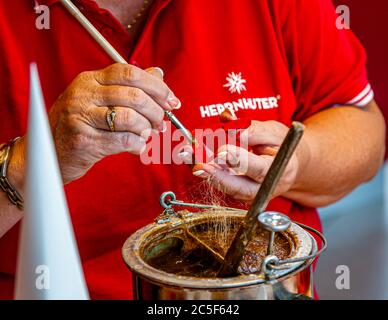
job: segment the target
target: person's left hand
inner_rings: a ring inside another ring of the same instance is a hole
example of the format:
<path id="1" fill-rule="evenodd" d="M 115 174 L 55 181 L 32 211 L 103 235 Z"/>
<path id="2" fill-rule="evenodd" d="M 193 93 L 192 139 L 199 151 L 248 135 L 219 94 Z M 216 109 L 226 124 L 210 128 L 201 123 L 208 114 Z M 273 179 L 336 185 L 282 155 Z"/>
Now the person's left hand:
<path id="1" fill-rule="evenodd" d="M 287 126 L 275 121 L 264 121 L 266 122 L 253 121 L 251 126 L 247 129 L 241 132 L 240 139 L 241 145 L 251 147 L 252 153 L 244 148 L 231 145 L 225 145 L 220 148 L 214 161 L 206 164 L 196 164 L 193 168 L 193 174 L 198 177 L 209 180 L 214 187 L 238 200 L 249 202 L 253 200 L 271 165 L 276 154 L 288 131 Z M 305 142 L 302 140 L 282 176 L 272 197 L 283 195 L 289 191 L 295 184 L 300 170 L 305 159 Z"/>

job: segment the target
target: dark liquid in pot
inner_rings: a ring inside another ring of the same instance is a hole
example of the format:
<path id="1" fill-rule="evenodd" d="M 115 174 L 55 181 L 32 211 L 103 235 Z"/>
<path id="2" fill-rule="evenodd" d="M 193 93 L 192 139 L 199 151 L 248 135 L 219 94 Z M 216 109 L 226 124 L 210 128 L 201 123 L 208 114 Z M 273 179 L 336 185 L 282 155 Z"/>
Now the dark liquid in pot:
<path id="1" fill-rule="evenodd" d="M 175 275 L 208 278 L 215 278 L 221 265 L 208 251 L 200 246 L 195 246 L 187 250 L 187 246 L 183 245 L 184 241 L 192 241 L 186 238 L 185 240 L 160 254 L 145 260 L 148 264 L 155 268 Z M 267 231 L 259 231 L 254 238 L 248 245 L 239 269 L 241 273 L 248 274 L 256 273 L 260 271 L 262 262 L 267 253 L 269 235 Z M 194 234 L 217 252 L 224 256 L 234 237 L 237 228 L 233 228 L 226 238 L 225 236 L 222 243 L 219 242 L 219 237 L 215 236 L 214 231 L 210 230 L 197 230 Z M 286 234 L 276 234 L 273 254 L 282 259 L 289 257 L 292 251 L 292 245 Z"/>

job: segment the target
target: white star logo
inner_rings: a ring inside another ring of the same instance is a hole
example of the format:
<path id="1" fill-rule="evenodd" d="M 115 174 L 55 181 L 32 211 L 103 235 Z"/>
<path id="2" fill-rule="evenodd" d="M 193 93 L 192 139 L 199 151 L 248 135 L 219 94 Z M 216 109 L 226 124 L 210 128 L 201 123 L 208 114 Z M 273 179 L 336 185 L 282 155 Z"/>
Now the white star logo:
<path id="1" fill-rule="evenodd" d="M 232 93 L 236 93 L 241 94 L 242 91 L 246 91 L 246 85 L 245 87 L 246 80 L 242 78 L 242 76 L 241 72 L 239 73 L 235 73 L 233 72 L 228 74 L 227 79 L 226 77 L 227 83 L 223 86 L 226 87 Z"/>

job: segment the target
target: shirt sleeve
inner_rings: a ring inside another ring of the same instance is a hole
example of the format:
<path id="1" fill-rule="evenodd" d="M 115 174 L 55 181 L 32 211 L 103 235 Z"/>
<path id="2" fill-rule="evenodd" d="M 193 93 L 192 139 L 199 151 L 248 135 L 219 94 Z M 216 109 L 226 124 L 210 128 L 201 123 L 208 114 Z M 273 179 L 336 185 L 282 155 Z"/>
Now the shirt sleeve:
<path id="1" fill-rule="evenodd" d="M 292 8 L 283 27 L 283 33 L 290 73 L 297 103 L 297 108 L 293 119 L 301 121 L 321 110 L 334 106 L 350 105 L 360 107 L 364 107 L 373 100 L 374 94 L 367 77 L 366 64 L 366 54 L 363 47 L 351 30 L 337 27 L 338 16 L 331 0 L 294 0 Z"/>

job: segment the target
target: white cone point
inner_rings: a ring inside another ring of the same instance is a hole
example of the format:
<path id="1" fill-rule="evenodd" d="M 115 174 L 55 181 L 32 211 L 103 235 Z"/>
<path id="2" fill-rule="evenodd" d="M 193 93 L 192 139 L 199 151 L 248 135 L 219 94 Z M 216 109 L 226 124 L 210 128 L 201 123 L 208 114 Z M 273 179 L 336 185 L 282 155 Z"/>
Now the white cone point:
<path id="1" fill-rule="evenodd" d="M 67 205 L 54 146 L 44 102 L 36 65 L 32 64 L 30 68 L 30 106 L 28 136 L 28 149 L 25 208 L 20 237 L 18 263 L 16 281 L 15 298 L 26 300 L 53 300 L 66 299 L 84 300 L 89 298 Z"/>

